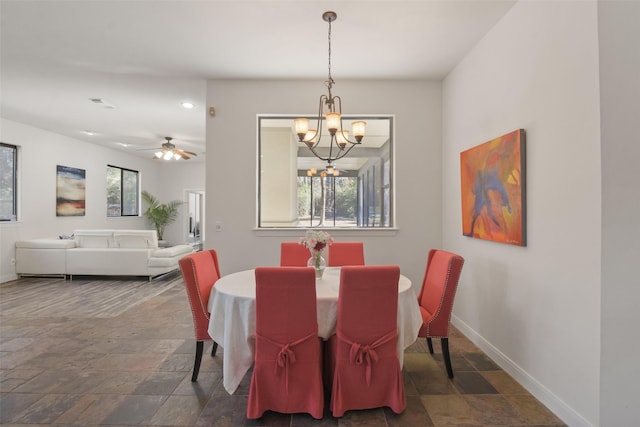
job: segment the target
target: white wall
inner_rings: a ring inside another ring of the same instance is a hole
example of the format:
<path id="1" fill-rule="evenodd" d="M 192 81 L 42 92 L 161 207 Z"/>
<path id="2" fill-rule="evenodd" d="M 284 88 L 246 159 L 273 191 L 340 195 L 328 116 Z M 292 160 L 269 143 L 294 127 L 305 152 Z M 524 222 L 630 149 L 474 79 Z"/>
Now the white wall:
<path id="1" fill-rule="evenodd" d="M 640 50 L 637 45 L 640 40 L 640 2 L 619 2 L 599 1 L 598 22 L 600 54 L 601 121 L 602 149 L 602 283 L 601 303 L 602 311 L 600 426 L 628 426 L 640 424 L 640 409 L 637 386 L 640 376 L 640 365 L 637 358 L 640 353 L 640 334 L 636 331 L 640 320 L 638 305 L 640 299 L 640 281 L 638 274 L 637 264 L 640 259 L 640 228 L 638 224 L 640 208 L 640 170 L 638 163 L 640 148 L 637 126 L 640 121 L 640 110 L 637 103 L 640 98 Z"/>
<path id="2" fill-rule="evenodd" d="M 180 161 L 172 162 L 162 163 L 161 179 L 162 185 L 162 197 L 161 201 L 166 203 L 171 200 L 180 200 L 184 202 L 177 220 L 165 230 L 165 239 L 171 245 L 187 243 L 188 231 L 188 206 L 187 191 L 205 191 L 205 199 L 206 201 L 205 180 L 205 163 L 202 161 L 189 161 L 185 162 Z M 205 221 L 204 228 L 208 227 Z"/>
<path id="3" fill-rule="evenodd" d="M 50 237 L 56 238 L 62 234 L 72 235 L 74 229 L 94 228 L 145 229 L 153 228 L 144 217 L 126 218 L 106 218 L 106 164 L 140 171 L 141 186 L 163 200 L 168 197 L 183 199 L 183 193 L 173 188 L 165 193 L 165 183 L 176 185 L 175 176 L 180 176 L 179 182 L 184 186 L 204 188 L 204 162 L 199 165 L 200 174 L 195 173 L 195 167 L 188 174 L 184 172 L 175 173 L 164 170 L 166 164 L 76 140 L 30 126 L 0 118 L 0 141 L 19 146 L 19 221 L 11 223 L 0 222 L 0 282 L 16 279 L 14 266 L 10 263 L 15 254 L 14 245 L 15 240 Z M 82 217 L 56 217 L 56 164 L 84 169 L 86 173 L 86 214 Z M 175 224 L 168 227 L 167 231 L 172 233 Z M 188 182 L 187 176 L 195 182 Z"/>
<path id="4" fill-rule="evenodd" d="M 454 322 L 485 351 L 558 415 L 571 425 L 597 425 L 599 417 L 601 228 L 601 188 L 599 108 L 597 4 L 593 1 L 521 1 L 516 4 L 443 82 L 443 246 L 464 255 L 466 260 L 456 301 Z M 459 152 L 519 128 L 526 130 L 527 247 L 516 247 L 461 236 Z"/>
<path id="5" fill-rule="evenodd" d="M 205 247 L 218 249 L 222 274 L 263 265 L 278 265 L 280 241 L 296 241 L 305 231 L 281 232 L 256 231 L 256 186 L 257 114 L 314 114 L 319 96 L 326 91 L 321 78 L 315 81 L 286 80 L 281 81 L 212 80 L 208 82 L 207 102 L 209 106 L 215 106 L 217 114 L 207 122 L 207 229 Z M 398 232 L 382 232 L 378 230 L 331 231 L 336 239 L 364 241 L 366 262 L 373 264 L 396 263 L 415 285 L 420 287 L 428 249 L 441 245 L 441 133 L 441 83 L 418 81 L 341 81 L 337 75 L 333 94 L 342 96 L 345 114 L 395 114 L 396 171 L 395 172 Z M 222 232 L 216 232 L 213 225 L 221 222 Z"/>

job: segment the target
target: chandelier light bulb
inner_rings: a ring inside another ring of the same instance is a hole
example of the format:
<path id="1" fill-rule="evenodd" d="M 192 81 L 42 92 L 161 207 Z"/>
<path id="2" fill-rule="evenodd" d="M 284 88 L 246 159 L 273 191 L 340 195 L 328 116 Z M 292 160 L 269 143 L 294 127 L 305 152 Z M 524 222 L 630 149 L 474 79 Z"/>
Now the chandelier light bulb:
<path id="1" fill-rule="evenodd" d="M 341 151 L 344 149 L 347 143 L 348 139 L 348 131 L 340 131 L 336 133 L 336 141 Z"/>
<path id="2" fill-rule="evenodd" d="M 296 118 L 294 121 L 295 131 L 301 141 L 305 140 L 307 133 L 308 135 L 309 127 L 309 120 L 306 118 Z"/>
<path id="3" fill-rule="evenodd" d="M 351 128 L 352 133 L 357 142 L 360 143 L 365 134 L 366 122 L 364 121 L 356 121 L 352 123 Z"/>
<path id="4" fill-rule="evenodd" d="M 325 115 L 326 122 L 326 126 L 331 135 L 333 136 L 340 127 L 341 121 L 341 114 L 336 112 L 330 112 Z"/>

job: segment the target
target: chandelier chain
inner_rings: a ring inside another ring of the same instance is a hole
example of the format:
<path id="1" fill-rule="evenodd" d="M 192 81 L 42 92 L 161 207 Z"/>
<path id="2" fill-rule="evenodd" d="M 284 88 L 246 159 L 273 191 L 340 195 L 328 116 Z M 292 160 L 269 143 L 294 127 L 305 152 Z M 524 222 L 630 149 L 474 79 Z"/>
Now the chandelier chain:
<path id="1" fill-rule="evenodd" d="M 328 79 L 326 83 L 330 91 L 332 87 L 334 83 L 334 81 L 331 74 L 331 24 L 332 20 L 330 18 L 328 21 Z"/>

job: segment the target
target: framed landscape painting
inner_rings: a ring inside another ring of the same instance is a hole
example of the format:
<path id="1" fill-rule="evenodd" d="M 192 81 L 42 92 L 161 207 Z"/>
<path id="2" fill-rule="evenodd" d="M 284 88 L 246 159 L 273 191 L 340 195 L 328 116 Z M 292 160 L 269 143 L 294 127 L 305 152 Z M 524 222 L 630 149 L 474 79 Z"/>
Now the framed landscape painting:
<path id="1" fill-rule="evenodd" d="M 525 133 L 523 129 L 519 129 L 464 151 L 460 155 L 463 235 L 513 245 L 526 246 L 525 159 Z"/>
<path id="2" fill-rule="evenodd" d="M 65 166 L 57 165 L 56 176 L 57 191 L 56 198 L 56 216 L 85 216 L 85 202 L 86 184 L 85 186 L 86 172 L 84 169 L 79 169 Z"/>

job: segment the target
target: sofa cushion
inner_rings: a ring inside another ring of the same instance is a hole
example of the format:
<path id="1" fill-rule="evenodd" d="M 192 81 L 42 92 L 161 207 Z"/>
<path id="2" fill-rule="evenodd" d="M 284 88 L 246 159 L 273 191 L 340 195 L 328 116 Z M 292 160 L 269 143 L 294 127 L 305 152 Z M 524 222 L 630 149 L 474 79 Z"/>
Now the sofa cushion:
<path id="1" fill-rule="evenodd" d="M 113 238 L 113 230 L 74 230 L 74 239 L 76 243 L 76 247 L 83 248 L 112 248 L 117 246 Z"/>
<path id="2" fill-rule="evenodd" d="M 75 241 L 71 239 L 46 239 L 37 239 L 18 241 L 15 242 L 15 247 L 18 248 L 43 249 L 66 249 L 75 247 Z"/>
<path id="3" fill-rule="evenodd" d="M 115 235 L 114 237 L 118 248 L 154 248 L 153 241 L 149 238 L 143 235 Z"/>
<path id="4" fill-rule="evenodd" d="M 158 243 L 157 234 L 156 230 L 114 230 L 113 234 L 117 247 L 124 248 L 158 248 Z"/>
<path id="5" fill-rule="evenodd" d="M 155 250 L 152 254 L 152 258 L 170 258 L 174 257 L 188 254 L 193 252 L 192 246 L 188 245 L 177 245 L 171 247 L 159 249 Z"/>

